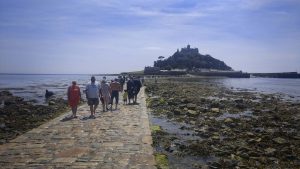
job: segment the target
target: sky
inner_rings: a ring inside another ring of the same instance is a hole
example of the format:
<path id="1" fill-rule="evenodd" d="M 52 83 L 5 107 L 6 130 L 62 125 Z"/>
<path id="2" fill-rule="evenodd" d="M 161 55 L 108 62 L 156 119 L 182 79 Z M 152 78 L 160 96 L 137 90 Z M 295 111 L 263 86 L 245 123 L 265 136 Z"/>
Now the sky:
<path id="1" fill-rule="evenodd" d="M 169 57 L 178 49 L 190 44 L 192 48 L 198 47 L 200 54 L 208 54 L 215 58 L 223 61 L 235 70 L 241 70 L 247 72 L 277 72 L 300 71 L 300 0 L 153 0 L 37 0 L 0 0 L 0 73 L 73 73 L 78 74 L 115 73 L 141 70 L 146 66 L 153 66 L 153 62 L 160 56 Z"/>

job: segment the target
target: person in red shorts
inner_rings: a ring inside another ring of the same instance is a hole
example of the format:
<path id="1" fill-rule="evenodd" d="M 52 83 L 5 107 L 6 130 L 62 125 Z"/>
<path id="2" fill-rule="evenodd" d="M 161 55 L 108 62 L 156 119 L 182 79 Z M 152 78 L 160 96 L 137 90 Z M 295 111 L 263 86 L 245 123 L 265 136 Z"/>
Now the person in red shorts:
<path id="1" fill-rule="evenodd" d="M 73 115 L 73 118 L 77 118 L 76 114 L 77 112 L 77 107 L 80 101 L 81 95 L 80 88 L 76 85 L 76 81 L 73 81 L 71 86 L 68 89 L 68 102 L 70 107 L 71 107 Z"/>

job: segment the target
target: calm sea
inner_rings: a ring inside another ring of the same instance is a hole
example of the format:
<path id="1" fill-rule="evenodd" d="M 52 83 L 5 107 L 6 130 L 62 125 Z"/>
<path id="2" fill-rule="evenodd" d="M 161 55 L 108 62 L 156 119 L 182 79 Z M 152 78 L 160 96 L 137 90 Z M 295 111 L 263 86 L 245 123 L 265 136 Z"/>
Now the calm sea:
<path id="1" fill-rule="evenodd" d="M 12 75 L 2 74 L 0 77 L 0 91 L 7 90 L 11 91 L 15 95 L 20 96 L 28 100 L 34 100 L 38 103 L 45 104 L 45 99 L 44 97 L 46 88 L 47 89 L 54 92 L 56 97 L 61 97 L 66 98 L 67 89 L 71 84 L 71 82 L 75 80 L 83 92 L 84 88 L 85 90 L 85 85 L 90 82 L 91 75 Z M 107 80 L 112 80 L 116 76 L 106 76 Z M 98 83 L 103 77 L 101 76 L 95 76 Z"/>
<path id="2" fill-rule="evenodd" d="M 14 75 L 0 74 L 0 91 L 7 90 L 11 91 L 14 95 L 20 96 L 28 100 L 35 100 L 39 103 L 43 104 L 45 101 L 44 96 L 46 88 L 47 89 L 54 92 L 57 97 L 61 97 L 66 98 L 67 89 L 73 80 L 77 81 L 78 84 L 83 91 L 86 85 L 90 80 L 91 75 Z M 285 96 L 289 99 L 294 100 L 300 100 L 300 79 L 286 79 L 264 78 L 217 78 L 213 81 L 224 84 L 225 86 L 234 90 L 242 90 L 263 92 L 270 93 L 278 93 Z M 116 77 L 114 76 L 107 76 L 107 81 Z M 100 80 L 104 77 L 100 76 L 96 76 L 96 80 Z"/>
<path id="3" fill-rule="evenodd" d="M 285 98 L 289 100 L 300 100 L 300 79 L 290 79 L 270 78 L 223 78 L 225 79 L 220 79 L 218 80 L 226 86 L 235 90 L 244 90 L 261 92 L 266 93 L 274 93 L 282 95 Z"/>

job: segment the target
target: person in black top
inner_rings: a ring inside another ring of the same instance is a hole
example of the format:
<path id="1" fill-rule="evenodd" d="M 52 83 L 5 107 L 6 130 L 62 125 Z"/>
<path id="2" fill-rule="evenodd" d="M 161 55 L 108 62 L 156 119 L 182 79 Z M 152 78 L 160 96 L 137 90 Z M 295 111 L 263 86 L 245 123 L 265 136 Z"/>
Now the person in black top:
<path id="1" fill-rule="evenodd" d="M 134 84 L 134 103 L 138 102 L 137 101 L 137 96 L 139 92 L 141 87 L 142 87 L 142 84 L 139 77 L 138 77 L 133 80 Z"/>
<path id="2" fill-rule="evenodd" d="M 118 79 L 118 81 L 121 85 L 121 91 L 122 93 L 123 89 L 125 82 L 125 77 L 121 76 L 119 76 Z"/>
<path id="3" fill-rule="evenodd" d="M 130 104 L 131 99 L 134 99 L 135 86 L 134 81 L 132 77 L 131 76 L 129 81 L 127 81 L 127 85 L 128 99 L 128 104 Z"/>

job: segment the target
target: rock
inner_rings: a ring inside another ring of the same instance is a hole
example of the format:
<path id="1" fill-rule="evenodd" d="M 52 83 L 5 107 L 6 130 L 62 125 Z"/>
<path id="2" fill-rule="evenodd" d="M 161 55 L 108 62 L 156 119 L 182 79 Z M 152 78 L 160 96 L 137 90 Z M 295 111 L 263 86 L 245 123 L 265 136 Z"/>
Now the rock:
<path id="1" fill-rule="evenodd" d="M 200 112 L 204 112 L 205 113 L 209 111 L 209 109 L 205 107 L 199 107 L 197 108 Z"/>
<path id="2" fill-rule="evenodd" d="M 220 111 L 220 109 L 218 108 L 211 108 L 211 111 L 214 113 L 219 113 Z"/>
<path id="3" fill-rule="evenodd" d="M 4 103 L 5 106 L 16 104 L 17 103 L 13 100 L 5 100 Z"/>
<path id="4" fill-rule="evenodd" d="M 56 104 L 55 101 L 49 101 L 49 103 L 47 104 L 51 105 L 55 105 Z"/>
<path id="5" fill-rule="evenodd" d="M 253 136 L 255 135 L 251 132 L 246 132 L 246 135 L 249 136 Z"/>
<path id="6" fill-rule="evenodd" d="M 34 103 L 38 103 L 38 100 L 34 99 L 30 99 L 32 100 L 29 100 L 29 102 Z"/>
<path id="7" fill-rule="evenodd" d="M 259 138 L 254 141 L 258 142 L 262 142 L 260 141 L 263 139 Z"/>
<path id="8" fill-rule="evenodd" d="M 188 100 L 184 98 L 180 100 L 182 103 L 188 103 Z"/>
<path id="9" fill-rule="evenodd" d="M 169 98 L 167 102 L 169 106 L 170 105 L 176 105 L 178 103 L 176 103 L 174 98 Z"/>
<path id="10" fill-rule="evenodd" d="M 230 118 L 227 118 L 223 121 L 226 123 L 232 123 L 234 121 Z"/>
<path id="11" fill-rule="evenodd" d="M 26 108 L 22 110 L 26 113 L 31 113 L 31 110 Z"/>
<path id="12" fill-rule="evenodd" d="M 293 160 L 297 159 L 297 156 L 293 155 L 289 155 L 291 154 L 285 156 L 285 158 L 289 160 Z"/>
<path id="13" fill-rule="evenodd" d="M 249 155 L 245 152 L 244 152 L 240 154 L 241 157 L 245 159 L 249 159 Z"/>
<path id="14" fill-rule="evenodd" d="M 0 139 L 0 144 L 5 144 L 7 141 L 4 139 Z"/>
<path id="15" fill-rule="evenodd" d="M 264 150 L 266 155 L 273 155 L 276 150 L 277 149 L 271 148 L 267 148 Z"/>
<path id="16" fill-rule="evenodd" d="M 181 114 L 181 110 L 180 109 L 176 109 L 172 112 L 174 112 L 174 115 L 180 115 Z"/>
<path id="17" fill-rule="evenodd" d="M 217 162 L 213 162 L 212 166 L 214 166 L 218 168 L 222 167 L 222 165 L 221 164 Z"/>
<path id="18" fill-rule="evenodd" d="M 0 96 L 12 96 L 12 93 L 8 91 L 1 91 L 0 94 Z"/>
<path id="19" fill-rule="evenodd" d="M 237 99 L 233 101 L 237 102 L 235 103 L 243 103 L 243 99 Z"/>
<path id="20" fill-rule="evenodd" d="M 237 105 L 236 103 L 236 108 L 240 109 L 244 109 L 248 107 L 246 105 L 242 103 L 238 103 Z"/>
<path id="21" fill-rule="evenodd" d="M 187 108 L 191 110 L 195 110 L 197 106 L 196 104 L 190 103 L 188 105 L 187 103 Z"/>
<path id="22" fill-rule="evenodd" d="M 184 109 L 186 106 L 186 104 L 180 104 L 177 106 L 181 109 Z"/>
<path id="23" fill-rule="evenodd" d="M 7 128 L 6 127 L 5 123 L 1 123 L 0 126 L 1 129 Z"/>
<path id="24" fill-rule="evenodd" d="M 280 137 L 276 137 L 278 138 L 273 139 L 274 142 L 278 144 L 285 144 L 288 142 L 286 140 Z"/>
<path id="25" fill-rule="evenodd" d="M 274 129 L 270 128 L 265 131 L 268 133 L 274 133 L 276 131 Z"/>
<path id="26" fill-rule="evenodd" d="M 199 114 L 197 111 L 192 110 L 188 110 L 188 114 L 192 116 L 195 116 Z"/>
<path id="27" fill-rule="evenodd" d="M 211 137 L 213 140 L 220 140 L 220 136 L 216 135 L 215 135 Z"/>
<path id="28" fill-rule="evenodd" d="M 217 101 L 213 101 L 210 106 L 212 107 L 216 107 L 216 108 L 220 106 L 220 103 Z"/>

